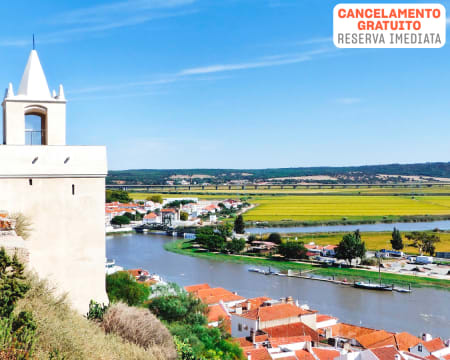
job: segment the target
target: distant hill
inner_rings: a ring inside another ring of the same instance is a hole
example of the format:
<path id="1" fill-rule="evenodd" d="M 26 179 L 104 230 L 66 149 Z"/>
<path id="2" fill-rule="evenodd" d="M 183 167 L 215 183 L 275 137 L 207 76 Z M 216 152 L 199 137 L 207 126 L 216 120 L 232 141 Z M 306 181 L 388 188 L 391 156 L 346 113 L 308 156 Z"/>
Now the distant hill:
<path id="1" fill-rule="evenodd" d="M 134 184 L 164 184 L 168 181 L 176 183 L 187 181 L 194 183 L 221 183 L 235 181 L 264 182 L 264 181 L 290 183 L 294 182 L 337 183 L 368 182 L 375 183 L 438 180 L 450 180 L 450 162 L 435 162 L 433 163 L 401 164 L 373 165 L 341 167 L 309 167 L 287 168 L 256 169 L 166 169 L 162 170 L 152 169 L 145 169 L 110 171 L 107 180 L 107 184 L 123 183 Z"/>

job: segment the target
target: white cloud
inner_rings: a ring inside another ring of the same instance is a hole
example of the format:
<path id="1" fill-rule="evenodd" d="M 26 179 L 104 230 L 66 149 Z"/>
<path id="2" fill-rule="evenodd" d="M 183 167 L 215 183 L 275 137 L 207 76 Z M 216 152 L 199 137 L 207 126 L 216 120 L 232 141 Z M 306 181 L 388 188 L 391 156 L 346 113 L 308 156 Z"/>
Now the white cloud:
<path id="1" fill-rule="evenodd" d="M 303 62 L 312 60 L 317 55 L 327 53 L 331 51 L 330 49 L 318 49 L 320 50 L 311 51 L 298 54 L 286 54 L 269 56 L 255 61 L 227 64 L 217 64 L 200 67 L 184 69 L 179 72 L 179 75 L 183 76 L 214 73 L 220 72 L 242 70 L 285 65 Z"/>
<path id="2" fill-rule="evenodd" d="M 356 104 L 361 102 L 361 100 L 360 98 L 352 97 L 345 97 L 343 98 L 339 98 L 335 100 L 336 103 L 344 105 L 351 105 Z"/>
<path id="3" fill-rule="evenodd" d="M 81 8 L 74 10 L 57 14 L 52 18 L 45 21 L 53 26 L 57 25 L 62 28 L 52 33 L 44 33 L 38 36 L 38 43 L 45 44 L 67 42 L 73 40 L 74 36 L 79 36 L 90 33 L 99 33 L 118 28 L 129 27 L 146 23 L 153 20 L 178 16 L 181 16 L 197 12 L 188 6 L 195 3 L 198 0 L 128 0 L 125 1 L 102 5 Z M 31 41 L 28 39 L 0 39 L 0 46 L 16 47 L 29 46 Z"/>

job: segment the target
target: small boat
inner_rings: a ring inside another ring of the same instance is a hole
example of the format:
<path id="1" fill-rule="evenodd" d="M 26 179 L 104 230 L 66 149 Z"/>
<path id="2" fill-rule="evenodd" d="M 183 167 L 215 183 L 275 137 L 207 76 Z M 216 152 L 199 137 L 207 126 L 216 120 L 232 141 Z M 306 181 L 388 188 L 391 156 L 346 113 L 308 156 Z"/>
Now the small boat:
<path id="1" fill-rule="evenodd" d="M 355 282 L 354 285 L 355 288 L 359 288 L 371 290 L 392 291 L 392 286 L 389 285 L 375 284 L 360 282 Z"/>
<path id="2" fill-rule="evenodd" d="M 395 291 L 402 293 L 410 293 L 413 291 L 410 289 L 394 288 L 394 292 Z"/>
<path id="3" fill-rule="evenodd" d="M 268 270 L 269 271 L 264 271 L 263 274 L 266 275 L 271 275 L 275 274 L 275 272 L 271 270 L 270 266 Z"/>
<path id="4" fill-rule="evenodd" d="M 373 283 L 375 284 L 370 283 L 360 282 L 355 282 L 354 285 L 355 288 L 358 288 L 370 290 L 389 291 L 393 291 L 394 286 L 392 285 L 386 285 L 382 284 L 381 279 L 381 258 L 378 258 L 379 266 L 379 283 Z"/>
<path id="5" fill-rule="evenodd" d="M 264 273 L 264 271 L 260 269 L 256 268 L 251 268 L 247 270 L 250 272 L 263 273 Z"/>

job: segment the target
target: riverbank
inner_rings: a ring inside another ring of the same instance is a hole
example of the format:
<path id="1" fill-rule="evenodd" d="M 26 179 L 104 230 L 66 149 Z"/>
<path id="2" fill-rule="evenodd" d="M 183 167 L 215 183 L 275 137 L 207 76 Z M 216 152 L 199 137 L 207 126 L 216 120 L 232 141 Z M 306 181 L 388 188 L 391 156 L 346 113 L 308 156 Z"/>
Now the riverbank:
<path id="1" fill-rule="evenodd" d="M 360 269 L 346 268 L 325 268 L 312 264 L 297 262 L 276 260 L 269 258 L 240 255 L 229 255 L 220 253 L 200 252 L 194 248 L 192 248 L 189 240 L 181 239 L 169 242 L 164 245 L 165 250 L 184 255 L 213 260 L 270 267 L 278 269 L 282 271 L 292 270 L 297 271 L 312 271 L 316 275 L 338 279 L 346 279 L 350 282 L 357 281 L 370 281 L 374 282 L 378 281 L 378 272 Z M 394 284 L 406 287 L 410 284 L 414 287 L 432 287 L 446 290 L 450 290 L 450 281 L 446 280 L 419 276 L 402 275 L 382 272 L 382 282 L 388 284 Z"/>

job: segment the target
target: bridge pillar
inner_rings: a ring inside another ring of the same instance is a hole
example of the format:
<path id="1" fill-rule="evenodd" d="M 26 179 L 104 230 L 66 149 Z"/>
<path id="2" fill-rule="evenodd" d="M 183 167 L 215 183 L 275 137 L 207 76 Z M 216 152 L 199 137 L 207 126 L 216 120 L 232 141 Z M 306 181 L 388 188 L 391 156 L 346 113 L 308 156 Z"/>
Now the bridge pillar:
<path id="1" fill-rule="evenodd" d="M 231 185 L 229 185 L 228 188 L 228 190 L 231 190 Z"/>

